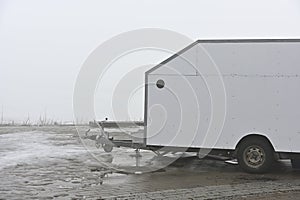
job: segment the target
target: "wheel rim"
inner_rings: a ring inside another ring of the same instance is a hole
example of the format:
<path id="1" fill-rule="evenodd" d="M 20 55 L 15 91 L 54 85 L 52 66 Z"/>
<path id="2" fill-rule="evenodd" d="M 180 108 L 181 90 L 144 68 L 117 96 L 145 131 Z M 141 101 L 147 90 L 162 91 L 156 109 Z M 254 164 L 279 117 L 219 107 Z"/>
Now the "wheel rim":
<path id="1" fill-rule="evenodd" d="M 249 167 L 254 168 L 258 168 L 264 164 L 265 160 L 265 151 L 259 146 L 254 145 L 252 146 L 248 146 L 250 147 L 246 148 L 243 155 L 244 161 Z"/>

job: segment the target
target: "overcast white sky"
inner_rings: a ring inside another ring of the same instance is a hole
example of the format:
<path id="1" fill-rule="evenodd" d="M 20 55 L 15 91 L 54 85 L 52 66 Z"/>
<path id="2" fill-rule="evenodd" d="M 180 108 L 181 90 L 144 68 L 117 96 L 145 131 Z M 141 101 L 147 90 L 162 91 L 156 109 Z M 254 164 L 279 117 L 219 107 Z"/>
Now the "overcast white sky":
<path id="1" fill-rule="evenodd" d="M 72 102 L 72 97 L 75 80 L 82 64 L 92 50 L 104 41 L 117 34 L 135 29 L 148 27 L 168 29 L 184 34 L 195 40 L 205 38 L 300 38 L 300 1 L 294 0 L 251 0 L 247 1 L 235 0 L 209 0 L 205 1 L 195 0 L 184 1 L 168 0 L 114 0 L 104 1 L 70 0 L 61 1 L 49 0 L 41 1 L 25 0 L 0 0 L 0 106 L 3 105 L 5 120 L 22 120 L 26 118 L 29 112 L 32 120 L 37 119 L 41 113 L 47 112 L 48 117 L 56 120 L 69 121 L 73 119 Z M 135 118 L 142 118 L 142 106 L 136 112 Z M 99 118 L 105 117 L 107 113 L 99 113 Z M 159 63 L 162 58 L 152 61 Z"/>

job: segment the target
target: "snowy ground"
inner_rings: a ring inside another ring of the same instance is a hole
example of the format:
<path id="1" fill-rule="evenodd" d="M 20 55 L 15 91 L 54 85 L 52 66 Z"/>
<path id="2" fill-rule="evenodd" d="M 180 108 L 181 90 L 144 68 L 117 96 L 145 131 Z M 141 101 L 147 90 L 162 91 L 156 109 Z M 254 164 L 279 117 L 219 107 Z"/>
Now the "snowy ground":
<path id="1" fill-rule="evenodd" d="M 150 171 L 158 166 L 162 166 L 177 155 L 170 155 L 160 160 L 151 152 L 143 151 L 140 163 L 140 167 L 136 167 L 135 150 L 120 148 L 115 148 L 112 153 L 106 153 L 101 149 L 95 149 L 93 141 L 81 141 L 75 128 L 71 126 L 53 127 L 0 127 L 0 199 L 51 199 L 55 198 L 66 199 L 99 199 L 103 198 L 114 199 L 143 199 L 147 198 L 164 199 L 214 199 L 242 199 L 300 199 L 300 172 L 292 170 L 289 161 L 279 162 L 271 173 L 260 175 L 252 175 L 241 172 L 236 166 L 213 160 L 200 160 L 192 156 L 181 158 L 170 165 L 159 170 L 141 174 L 110 173 L 121 169 L 132 172 Z M 113 166 L 115 170 L 110 170 L 103 167 L 105 163 L 109 166 Z M 79 127 L 80 134 L 84 132 L 89 127 Z"/>

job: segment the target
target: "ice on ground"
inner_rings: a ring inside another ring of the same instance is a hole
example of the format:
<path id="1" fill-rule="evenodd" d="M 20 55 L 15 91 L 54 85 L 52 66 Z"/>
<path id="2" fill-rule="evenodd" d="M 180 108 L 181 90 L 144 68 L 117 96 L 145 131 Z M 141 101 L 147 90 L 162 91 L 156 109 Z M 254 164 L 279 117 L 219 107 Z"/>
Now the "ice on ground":
<path id="1" fill-rule="evenodd" d="M 75 156 L 86 151 L 84 148 L 74 144 L 61 144 L 60 146 L 60 141 L 65 137 L 72 137 L 72 134 L 55 135 L 55 139 L 53 134 L 45 132 L 39 131 L 34 131 L 30 132 L 26 132 L 6 134 L 0 135 L 0 169 L 7 167 L 14 166 L 20 164 L 29 164 L 37 162 L 41 162 L 45 159 L 46 161 L 54 157 L 56 158 L 61 157 L 71 156 Z"/>

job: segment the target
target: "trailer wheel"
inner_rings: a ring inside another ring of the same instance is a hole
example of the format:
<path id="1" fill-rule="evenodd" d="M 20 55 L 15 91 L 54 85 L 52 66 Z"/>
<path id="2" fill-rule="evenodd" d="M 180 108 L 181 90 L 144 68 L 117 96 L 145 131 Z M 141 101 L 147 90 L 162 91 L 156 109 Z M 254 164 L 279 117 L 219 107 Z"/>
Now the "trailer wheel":
<path id="1" fill-rule="evenodd" d="M 292 167 L 295 169 L 300 169 L 300 159 L 291 159 Z"/>
<path id="2" fill-rule="evenodd" d="M 266 172 L 270 169 L 273 164 L 275 160 L 274 153 L 274 151 L 271 145 L 264 139 L 258 138 L 252 137 L 254 138 L 249 138 L 244 141 L 239 145 L 237 153 L 237 157 L 239 166 L 245 171 L 249 173 L 262 173 Z"/>
<path id="3" fill-rule="evenodd" d="M 113 145 L 109 144 L 105 143 L 107 144 L 103 144 L 103 146 L 102 146 L 105 152 L 109 153 L 112 152 L 113 148 Z"/>

